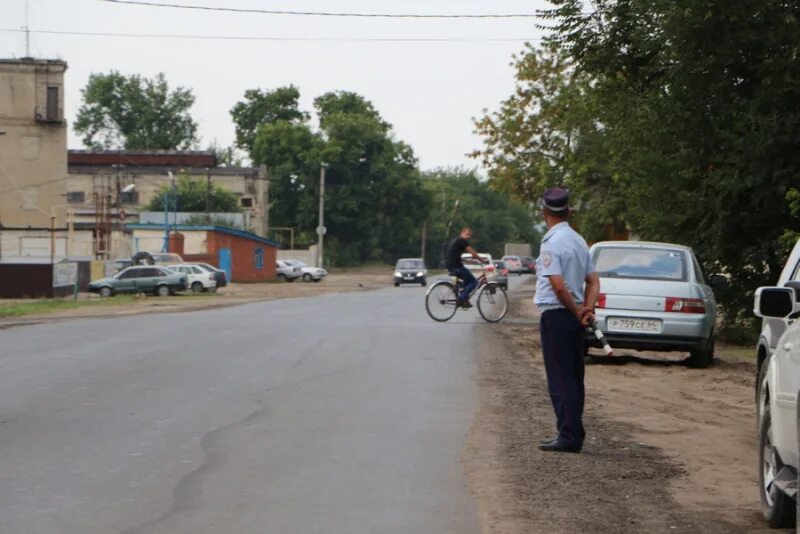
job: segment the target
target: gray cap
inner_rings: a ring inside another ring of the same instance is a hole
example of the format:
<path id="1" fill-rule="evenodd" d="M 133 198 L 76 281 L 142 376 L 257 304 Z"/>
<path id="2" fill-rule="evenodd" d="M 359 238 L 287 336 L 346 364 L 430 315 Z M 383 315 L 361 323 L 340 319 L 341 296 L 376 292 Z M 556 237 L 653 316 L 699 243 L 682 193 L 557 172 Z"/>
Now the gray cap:
<path id="1" fill-rule="evenodd" d="M 539 206 L 554 212 L 559 212 L 567 210 L 569 207 L 569 191 L 559 187 L 554 187 L 546 190 L 539 202 Z"/>

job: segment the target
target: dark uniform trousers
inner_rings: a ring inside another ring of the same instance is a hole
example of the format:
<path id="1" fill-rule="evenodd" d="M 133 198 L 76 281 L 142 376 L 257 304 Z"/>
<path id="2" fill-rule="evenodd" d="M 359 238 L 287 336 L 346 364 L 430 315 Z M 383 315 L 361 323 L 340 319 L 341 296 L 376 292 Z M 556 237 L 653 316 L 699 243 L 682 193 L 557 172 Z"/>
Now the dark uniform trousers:
<path id="1" fill-rule="evenodd" d="M 549 392 L 556 416 L 559 442 L 569 446 L 581 446 L 585 435 L 582 420 L 585 394 L 584 389 L 584 329 L 572 313 L 566 309 L 556 309 L 543 312 L 540 319 L 541 340 Z"/>

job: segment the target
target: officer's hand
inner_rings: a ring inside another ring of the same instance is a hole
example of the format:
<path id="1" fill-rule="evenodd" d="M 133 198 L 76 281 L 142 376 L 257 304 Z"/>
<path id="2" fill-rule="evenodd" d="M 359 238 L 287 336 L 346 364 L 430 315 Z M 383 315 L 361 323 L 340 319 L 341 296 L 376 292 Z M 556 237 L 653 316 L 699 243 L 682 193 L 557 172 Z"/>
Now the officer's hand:
<path id="1" fill-rule="evenodd" d="M 595 319 L 595 315 L 593 309 L 585 306 L 582 306 L 579 311 L 580 316 L 579 317 L 580 323 L 581 321 L 582 326 L 586 327 L 590 325 L 591 321 Z"/>

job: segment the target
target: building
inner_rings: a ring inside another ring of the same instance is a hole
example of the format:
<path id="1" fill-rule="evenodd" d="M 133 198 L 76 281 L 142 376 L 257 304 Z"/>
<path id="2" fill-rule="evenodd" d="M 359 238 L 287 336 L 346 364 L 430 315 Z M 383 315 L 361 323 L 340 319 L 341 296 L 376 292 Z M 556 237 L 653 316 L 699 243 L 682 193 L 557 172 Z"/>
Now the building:
<path id="1" fill-rule="evenodd" d="M 256 282 L 276 279 L 276 262 L 279 243 L 248 232 L 225 227 L 210 225 L 180 225 L 170 225 L 171 234 L 169 240 L 169 251 L 179 254 L 187 261 L 204 262 L 214 265 L 226 271 L 228 279 L 234 282 Z M 164 239 L 164 226 L 155 224 L 135 224 L 127 225 L 133 236 L 133 242 L 139 251 L 160 250 Z"/>
<path id="2" fill-rule="evenodd" d="M 68 66 L 63 60 L 19 59 L 0 59 L 0 257 L 19 256 L 49 257 L 54 253 L 59 257 L 67 254 L 65 183 L 67 175 L 67 127 L 64 117 L 64 74 Z M 51 240 L 51 224 L 55 229 L 55 239 Z"/>
<path id="3" fill-rule="evenodd" d="M 139 222 L 138 213 L 146 210 L 147 205 L 166 187 L 171 185 L 172 176 L 197 180 L 208 186 L 219 185 L 237 196 L 246 222 L 245 231 L 260 235 L 266 235 L 269 223 L 265 200 L 268 194 L 268 183 L 265 168 L 241 167 L 219 167 L 214 152 L 196 151 L 149 151 L 134 150 L 102 151 L 70 150 L 68 154 L 68 179 L 65 186 L 65 197 L 73 217 L 76 236 L 74 246 L 79 248 L 81 254 L 88 253 L 99 257 L 114 258 L 128 256 L 132 253 L 129 236 L 123 234 L 128 224 Z"/>

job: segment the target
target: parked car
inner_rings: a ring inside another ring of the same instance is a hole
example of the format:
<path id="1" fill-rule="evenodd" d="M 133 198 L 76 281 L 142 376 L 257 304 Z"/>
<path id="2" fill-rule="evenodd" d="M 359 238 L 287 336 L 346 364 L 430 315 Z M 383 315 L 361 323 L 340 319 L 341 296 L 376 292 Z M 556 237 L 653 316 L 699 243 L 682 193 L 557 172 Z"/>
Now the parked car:
<path id="1" fill-rule="evenodd" d="M 597 322 L 612 347 L 640 350 L 675 351 L 687 351 L 691 354 L 687 362 L 692 367 L 707 367 L 714 358 L 715 338 L 716 302 L 712 288 L 707 284 L 699 263 L 690 247 L 672 244 L 629 241 L 598 242 L 590 249 L 601 283 L 601 291 L 596 308 Z M 599 347 L 598 339 L 587 333 L 587 345 Z"/>
<path id="2" fill-rule="evenodd" d="M 394 272 L 394 286 L 397 287 L 403 284 L 419 284 L 426 287 L 427 281 L 427 270 L 424 261 L 420 258 L 404 258 L 397 261 Z"/>
<path id="3" fill-rule="evenodd" d="M 132 263 L 135 265 L 172 265 L 185 263 L 183 259 L 178 253 L 160 252 L 153 252 L 139 251 L 132 258 Z"/>
<path id="4" fill-rule="evenodd" d="M 535 274 L 536 268 L 536 262 L 534 258 L 525 256 L 521 256 L 520 259 L 523 265 L 524 270 L 523 272 L 530 274 Z"/>
<path id="5" fill-rule="evenodd" d="M 206 263 L 196 263 L 194 264 L 204 269 L 208 272 L 214 274 L 215 280 L 217 284 L 217 288 L 221 288 L 227 286 L 228 283 L 227 278 L 227 273 L 223 270 Z"/>
<path id="6" fill-rule="evenodd" d="M 487 253 L 477 253 L 481 259 L 480 263 L 472 257 L 471 254 L 462 254 L 462 260 L 465 266 L 469 270 L 477 277 L 481 276 L 485 271 L 488 281 L 495 282 L 497 277 L 496 269 L 491 255 Z"/>
<path id="7" fill-rule="evenodd" d="M 759 490 L 762 513 L 769 525 L 776 528 L 789 527 L 794 524 L 800 466 L 798 432 L 798 418 L 800 414 L 800 344 L 800 297 L 800 242 L 798 240 L 779 278 L 777 287 L 759 288 L 755 294 L 754 313 L 763 319 L 758 345 L 758 372 L 756 386 L 759 450 Z"/>
<path id="8" fill-rule="evenodd" d="M 503 256 L 502 260 L 508 269 L 510 273 L 521 275 L 525 272 L 525 268 L 520 257 L 511 255 Z"/>
<path id="9" fill-rule="evenodd" d="M 302 278 L 305 282 L 319 282 L 329 273 L 323 268 L 307 266 L 304 262 L 297 260 L 285 260 L 285 263 L 301 268 Z"/>
<path id="10" fill-rule="evenodd" d="M 160 266 L 131 266 L 111 277 L 101 279 L 90 283 L 89 288 L 90 292 L 98 293 L 103 297 L 109 297 L 115 294 L 126 293 L 153 293 L 159 296 L 167 296 L 175 292 L 185 290 L 187 286 L 187 276 L 181 273 L 176 273 Z"/>
<path id="11" fill-rule="evenodd" d="M 283 260 L 278 260 L 276 263 L 277 277 L 279 280 L 283 280 L 288 282 L 292 282 L 301 277 L 303 274 L 300 267 L 290 264 Z"/>
<path id="12" fill-rule="evenodd" d="M 504 289 L 508 290 L 508 278 L 509 270 L 505 265 L 503 261 L 494 261 L 494 265 L 496 269 L 496 282 L 501 285 Z"/>
<path id="13" fill-rule="evenodd" d="M 209 272 L 197 265 L 189 264 L 178 264 L 166 267 L 171 271 L 181 273 L 187 277 L 186 288 L 191 290 L 193 293 L 212 292 L 216 292 L 217 286 L 214 274 Z"/>

